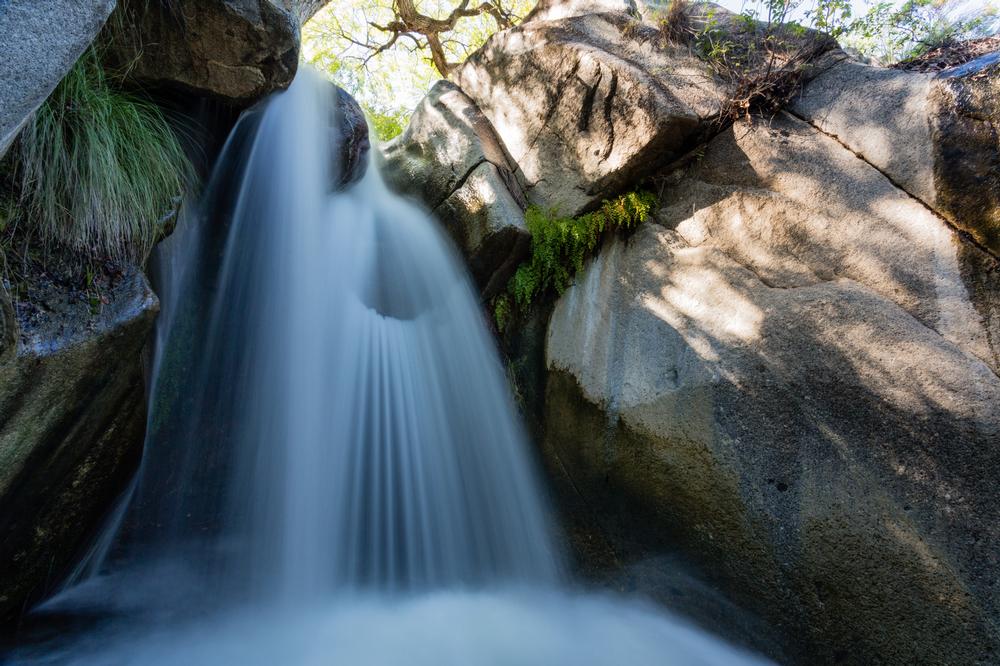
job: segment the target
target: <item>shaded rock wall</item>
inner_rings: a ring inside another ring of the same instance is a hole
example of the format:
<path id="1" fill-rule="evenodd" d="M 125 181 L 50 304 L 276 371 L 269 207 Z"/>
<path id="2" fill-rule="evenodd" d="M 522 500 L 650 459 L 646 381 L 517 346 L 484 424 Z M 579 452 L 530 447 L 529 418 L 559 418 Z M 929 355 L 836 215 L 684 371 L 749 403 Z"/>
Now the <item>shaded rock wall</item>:
<path id="1" fill-rule="evenodd" d="M 129 77 L 147 84 L 178 86 L 193 94 L 217 97 L 239 105 L 245 105 L 291 83 L 297 69 L 299 48 L 299 4 L 275 0 L 184 0 L 167 4 L 142 0 L 122 0 L 111 57 L 129 70 Z"/>
<path id="2" fill-rule="evenodd" d="M 145 390 L 139 357 L 159 306 L 142 273 L 132 268 L 107 297 L 109 302 L 98 315 L 83 314 L 91 307 L 87 303 L 71 302 L 55 291 L 42 317 L 22 322 L 17 352 L 0 358 L 0 531 L 4 536 L 0 546 L 0 620 L 8 620 L 20 613 L 58 582 L 132 472 L 140 454 L 145 423 Z"/>

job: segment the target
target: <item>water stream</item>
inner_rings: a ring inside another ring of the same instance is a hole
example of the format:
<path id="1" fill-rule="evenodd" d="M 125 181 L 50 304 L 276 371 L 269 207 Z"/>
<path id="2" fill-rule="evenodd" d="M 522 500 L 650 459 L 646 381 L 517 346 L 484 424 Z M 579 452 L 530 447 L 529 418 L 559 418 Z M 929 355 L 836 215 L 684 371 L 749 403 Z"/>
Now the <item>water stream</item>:
<path id="1" fill-rule="evenodd" d="M 244 116 L 223 152 L 203 204 L 158 256 L 164 309 L 159 328 L 146 452 L 140 472 L 100 540 L 60 593 L 38 612 L 89 618 L 83 627 L 30 641 L 9 655 L 10 664 L 753 664 L 760 661 L 644 603 L 575 590 L 567 579 L 535 463 L 515 411 L 477 297 L 451 244 L 424 212 L 387 191 L 373 167 L 359 184 L 334 193 L 335 165 L 330 165 L 332 88 L 304 71 L 290 89 Z"/>

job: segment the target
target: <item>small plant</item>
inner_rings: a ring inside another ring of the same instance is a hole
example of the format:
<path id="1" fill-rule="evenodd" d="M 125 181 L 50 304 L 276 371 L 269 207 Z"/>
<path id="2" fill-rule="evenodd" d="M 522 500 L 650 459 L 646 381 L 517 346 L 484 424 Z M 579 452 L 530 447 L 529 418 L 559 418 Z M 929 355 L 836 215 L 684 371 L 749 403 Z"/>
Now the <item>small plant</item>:
<path id="1" fill-rule="evenodd" d="M 517 312 L 527 312 L 540 296 L 550 292 L 561 294 L 571 283 L 576 273 L 582 270 L 586 259 L 593 254 L 604 234 L 610 230 L 631 229 L 647 219 L 657 203 L 655 195 L 645 191 L 635 191 L 604 202 L 598 210 L 576 217 L 562 217 L 557 211 L 531 206 L 526 210 L 525 221 L 532 238 L 531 253 L 528 259 L 517 268 L 505 291 L 495 298 L 493 304 L 494 316 L 499 330 L 505 330 Z"/>
<path id="2" fill-rule="evenodd" d="M 84 54 L 21 132 L 16 154 L 18 205 L 11 223 L 21 235 L 47 248 L 53 245 L 116 259 L 144 260 L 161 232 L 161 222 L 176 206 L 183 191 L 193 178 L 193 169 L 178 140 L 157 105 L 120 88 L 113 74 L 106 71 L 93 47 Z"/>
<path id="3" fill-rule="evenodd" d="M 831 37 L 794 23 L 785 22 L 790 5 L 780 0 L 770 0 L 763 3 L 767 10 L 762 17 L 759 12 L 749 10 L 745 13 L 721 19 L 712 8 L 707 11 L 693 37 L 693 47 L 700 57 L 707 62 L 713 74 L 730 85 L 729 96 L 723 100 L 718 118 L 719 124 L 742 120 L 752 122 L 753 114 L 773 114 L 782 108 L 799 88 L 806 66 L 821 53 L 836 45 Z"/>
<path id="4" fill-rule="evenodd" d="M 665 10 L 655 19 L 663 45 L 675 45 L 686 43 L 694 32 L 690 24 L 688 12 L 690 5 L 690 0 L 670 0 Z"/>

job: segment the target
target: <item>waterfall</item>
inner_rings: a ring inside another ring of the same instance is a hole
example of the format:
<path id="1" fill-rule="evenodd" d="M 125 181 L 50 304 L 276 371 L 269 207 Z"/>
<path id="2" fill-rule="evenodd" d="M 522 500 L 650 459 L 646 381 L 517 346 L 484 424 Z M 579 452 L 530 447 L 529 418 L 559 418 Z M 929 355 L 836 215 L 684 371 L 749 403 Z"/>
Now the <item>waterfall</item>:
<path id="1" fill-rule="evenodd" d="M 342 193 L 330 193 L 327 85 L 299 85 L 273 101 L 263 116 L 237 201 L 207 336 L 218 343 L 206 356 L 215 369 L 205 381 L 219 382 L 232 403 L 226 410 L 233 450 L 219 539 L 240 546 L 226 568 L 237 587 L 252 586 L 283 597 L 322 596 L 347 586 L 398 590 L 514 580 L 551 582 L 557 577 L 557 559 L 543 515 L 540 489 L 477 299 L 450 245 L 421 210 L 387 192 L 373 168 L 359 184 Z"/>
<path id="2" fill-rule="evenodd" d="M 751 664 L 759 661 L 643 604 L 569 590 L 535 462 L 518 419 L 481 306 L 456 253 L 435 223 L 416 206 L 388 192 L 375 168 L 345 191 L 335 191 L 336 165 L 331 165 L 333 89 L 307 70 L 287 90 L 244 116 L 224 150 L 195 221 L 162 261 L 171 285 L 160 330 L 146 452 L 139 475 L 96 550 L 65 589 L 41 610 L 100 617 L 78 631 L 24 645 L 13 652 L 13 663 L 258 664 L 556 664 Z"/>

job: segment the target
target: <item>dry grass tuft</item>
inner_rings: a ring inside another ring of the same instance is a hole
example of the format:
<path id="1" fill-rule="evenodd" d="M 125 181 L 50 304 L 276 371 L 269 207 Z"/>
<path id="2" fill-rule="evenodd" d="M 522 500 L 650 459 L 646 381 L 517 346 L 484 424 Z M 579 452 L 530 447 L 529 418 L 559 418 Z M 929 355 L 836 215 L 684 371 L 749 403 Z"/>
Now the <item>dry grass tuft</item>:
<path id="1" fill-rule="evenodd" d="M 686 44 L 690 42 L 695 33 L 690 20 L 689 13 L 691 6 L 690 0 L 670 0 L 665 11 L 657 20 L 657 27 L 659 31 L 661 42 L 664 46 L 668 46 Z"/>

